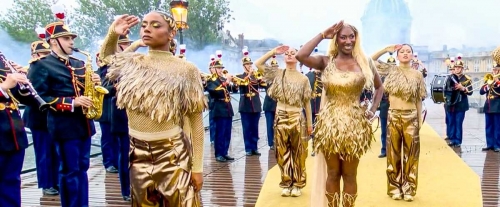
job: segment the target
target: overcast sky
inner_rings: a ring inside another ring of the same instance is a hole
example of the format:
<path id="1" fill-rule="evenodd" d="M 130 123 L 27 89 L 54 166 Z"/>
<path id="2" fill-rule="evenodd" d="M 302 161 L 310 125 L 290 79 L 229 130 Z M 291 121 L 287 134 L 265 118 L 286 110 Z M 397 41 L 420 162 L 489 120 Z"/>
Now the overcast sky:
<path id="1" fill-rule="evenodd" d="M 282 42 L 296 47 L 304 43 L 312 37 L 334 23 L 342 19 L 356 26 L 362 30 L 360 19 L 369 0 L 353 0 L 349 1 L 333 0 L 320 0 L 298 1 L 294 3 L 290 0 L 231 0 L 231 7 L 236 20 L 225 26 L 234 34 L 243 33 L 247 39 L 275 38 Z M 443 44 L 447 44 L 452 47 L 471 46 L 488 46 L 500 44 L 500 5 L 499 0 L 408 0 L 413 17 L 412 34 L 412 43 L 418 45 L 427 45 L 432 49 L 441 49 Z M 381 28 L 382 33 L 389 28 Z M 1 0 L 10 3 L 14 0 Z M 60 0 L 64 1 L 73 2 L 73 0 Z M 0 11 L 5 12 L 4 6 Z"/>

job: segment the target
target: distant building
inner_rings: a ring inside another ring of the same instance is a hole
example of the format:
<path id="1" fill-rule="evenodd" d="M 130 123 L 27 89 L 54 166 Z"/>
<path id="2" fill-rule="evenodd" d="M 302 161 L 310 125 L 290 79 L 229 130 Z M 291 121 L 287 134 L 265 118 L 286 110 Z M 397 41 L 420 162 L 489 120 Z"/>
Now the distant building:
<path id="1" fill-rule="evenodd" d="M 393 44 L 410 43 L 411 35 L 412 19 L 408 5 L 404 0 L 371 0 L 367 5 L 363 15 L 361 18 L 362 26 L 362 32 L 361 36 L 364 49 L 367 54 L 372 54 L 386 46 Z"/>

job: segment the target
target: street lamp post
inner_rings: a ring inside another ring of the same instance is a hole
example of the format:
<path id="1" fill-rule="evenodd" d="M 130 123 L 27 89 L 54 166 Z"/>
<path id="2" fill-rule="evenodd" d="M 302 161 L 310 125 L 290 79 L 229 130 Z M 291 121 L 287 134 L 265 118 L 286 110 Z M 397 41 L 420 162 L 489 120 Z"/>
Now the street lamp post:
<path id="1" fill-rule="evenodd" d="M 171 12 L 179 30 L 180 40 L 180 44 L 183 44 L 183 29 L 185 29 L 189 28 L 187 23 L 188 9 L 188 4 L 189 4 L 187 0 L 174 0 L 170 2 Z"/>

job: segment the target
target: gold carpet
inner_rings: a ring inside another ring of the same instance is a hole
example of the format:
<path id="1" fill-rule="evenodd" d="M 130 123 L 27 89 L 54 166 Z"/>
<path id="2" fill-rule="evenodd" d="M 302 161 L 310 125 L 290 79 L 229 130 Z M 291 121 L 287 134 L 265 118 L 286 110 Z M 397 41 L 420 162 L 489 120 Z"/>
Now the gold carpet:
<path id="1" fill-rule="evenodd" d="M 395 201 L 386 195 L 386 185 L 387 180 L 385 171 L 386 167 L 386 159 L 378 158 L 381 146 L 380 139 L 380 129 L 378 129 L 375 135 L 377 141 L 373 143 L 372 149 L 367 152 L 361 159 L 358 171 L 358 198 L 356 202 L 356 207 L 399 207 L 403 206 L 428 207 L 482 207 L 482 196 L 479 176 L 468 167 L 446 144 L 444 140 L 427 124 L 424 124 L 421 130 L 421 147 L 419 173 L 419 183 L 416 197 L 413 202 L 399 201 Z M 268 173 L 257 201 L 256 207 L 309 207 L 310 187 L 309 183 L 302 191 L 302 197 L 280 197 L 281 190 L 278 185 L 280 181 L 280 171 L 278 166 L 274 166 Z M 308 169 L 313 169 L 313 161 L 310 156 L 307 161 L 307 178 L 310 182 L 314 173 Z"/>

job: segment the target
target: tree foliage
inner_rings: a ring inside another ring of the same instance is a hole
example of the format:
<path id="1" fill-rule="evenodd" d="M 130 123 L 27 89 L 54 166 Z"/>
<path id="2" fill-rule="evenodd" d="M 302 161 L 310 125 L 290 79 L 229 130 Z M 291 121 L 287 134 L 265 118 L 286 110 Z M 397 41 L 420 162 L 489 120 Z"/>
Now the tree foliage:
<path id="1" fill-rule="evenodd" d="M 218 37 L 218 31 L 223 29 L 225 23 L 228 23 L 232 20 L 234 20 L 231 15 L 232 11 L 229 7 L 229 0 L 197 0 L 195 1 L 190 1 L 188 11 L 188 21 L 189 29 L 185 30 L 186 37 L 192 42 L 188 42 L 195 48 L 200 49 L 208 45 L 216 42 Z"/>
<path id="2" fill-rule="evenodd" d="M 11 8 L 7 9 L 5 13 L 0 15 L 0 27 L 8 33 L 14 40 L 27 43 L 38 40 L 37 35 L 34 29 L 38 26 L 44 27 L 48 23 L 55 21 L 50 8 L 55 2 L 55 0 L 14 0 Z"/>
<path id="3" fill-rule="evenodd" d="M 155 10 L 160 10 L 170 12 L 169 0 L 136 0 L 132 1 L 114 0 L 77 0 L 80 6 L 78 10 L 78 21 L 81 25 L 78 29 L 78 33 L 85 37 L 90 38 L 89 41 L 95 42 L 99 41 L 95 38 L 103 38 L 106 34 L 114 16 L 122 14 L 130 14 L 142 17 L 149 12 Z M 231 12 L 228 0 L 194 0 L 189 1 L 188 16 L 188 23 L 191 27 L 184 32 L 186 39 L 192 40 L 187 44 L 192 48 L 200 49 L 209 44 L 214 43 L 217 39 L 218 28 L 220 28 L 231 19 Z M 139 38 L 138 30 L 132 30 L 131 38 Z"/>
<path id="4" fill-rule="evenodd" d="M 76 40 L 76 46 L 86 50 L 96 47 L 98 40 L 104 38 L 115 15 L 128 14 L 134 15 L 142 17 L 149 12 L 155 10 L 160 10 L 170 12 L 169 0 L 76 0 L 77 8 L 67 8 L 67 22 L 72 31 L 80 35 Z M 204 47 L 217 41 L 218 31 L 224 27 L 222 26 L 235 18 L 230 17 L 232 12 L 229 8 L 229 0 L 189 0 L 188 17 L 188 21 L 189 29 L 183 30 L 186 41 L 189 48 L 201 49 Z M 0 27 L 4 29 L 7 33 L 17 41 L 25 42 L 29 42 L 37 40 L 37 36 L 34 30 L 37 25 L 44 27 L 48 23 L 55 21 L 50 8 L 53 5 L 59 0 L 14 0 L 12 7 L 4 14 L 0 16 Z M 131 38 L 135 39 L 139 38 L 139 28 L 137 27 L 132 30 Z"/>

